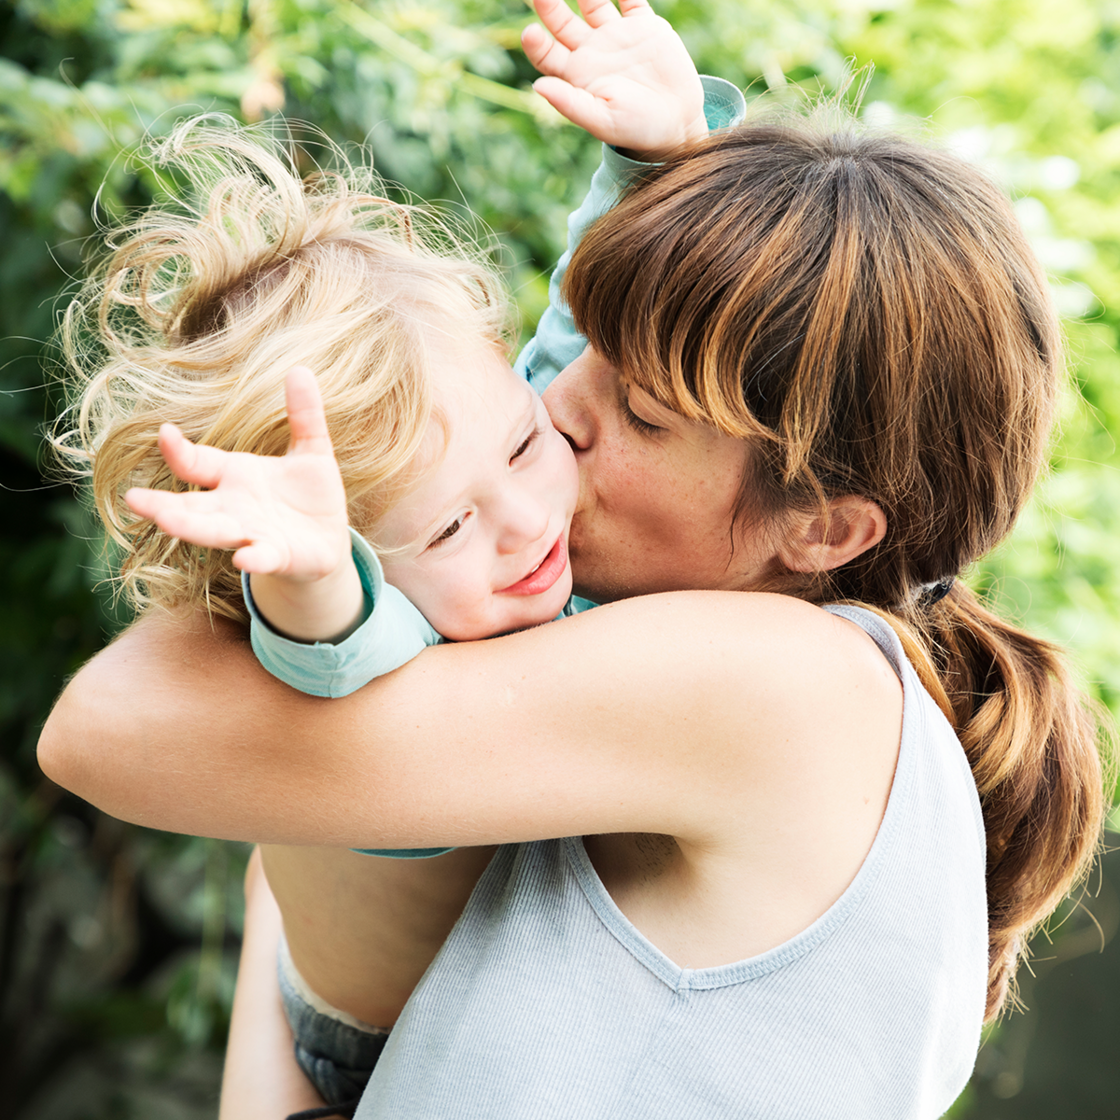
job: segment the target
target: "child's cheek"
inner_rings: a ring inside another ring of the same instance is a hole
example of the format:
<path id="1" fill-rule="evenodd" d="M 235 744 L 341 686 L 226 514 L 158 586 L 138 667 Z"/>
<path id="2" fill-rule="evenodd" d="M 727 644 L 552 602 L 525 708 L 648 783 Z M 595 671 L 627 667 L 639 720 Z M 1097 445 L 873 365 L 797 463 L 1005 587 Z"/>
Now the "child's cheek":
<path id="1" fill-rule="evenodd" d="M 487 614 L 491 588 L 481 572 L 473 549 L 467 548 L 460 554 L 430 565 L 415 561 L 394 560 L 390 557 L 383 560 L 383 568 L 386 580 L 401 591 L 424 616 L 434 629 L 443 636 L 458 641 L 479 639 L 491 636 L 495 631 L 495 622 Z"/>
<path id="2" fill-rule="evenodd" d="M 440 580 L 416 561 L 400 560 L 389 557 L 381 560 L 386 581 L 401 591 L 424 616 L 434 628 L 442 634 L 444 630 L 439 621 L 447 616 L 441 604 Z"/>
<path id="3" fill-rule="evenodd" d="M 476 640 L 492 636 L 495 631 L 493 620 L 488 617 L 486 609 L 490 590 L 470 578 L 470 573 L 459 571 L 453 574 L 441 574 L 441 578 L 421 591 L 420 595 L 427 607 L 414 600 L 436 630 L 444 636 L 457 641 Z"/>
<path id="4" fill-rule="evenodd" d="M 578 498 L 579 482 L 578 466 L 571 446 L 563 436 L 555 432 L 550 447 L 548 467 L 552 474 L 557 498 L 562 507 L 570 514 L 575 507 Z"/>

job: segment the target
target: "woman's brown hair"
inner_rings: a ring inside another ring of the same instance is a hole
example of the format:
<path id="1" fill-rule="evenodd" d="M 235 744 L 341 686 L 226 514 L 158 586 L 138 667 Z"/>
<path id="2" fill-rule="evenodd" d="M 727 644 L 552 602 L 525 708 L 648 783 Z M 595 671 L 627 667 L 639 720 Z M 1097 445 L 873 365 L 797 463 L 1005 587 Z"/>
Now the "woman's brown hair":
<path id="1" fill-rule="evenodd" d="M 795 510 L 827 512 L 828 499 L 854 494 L 874 500 L 886 515 L 888 530 L 879 545 L 837 571 L 777 574 L 774 587 L 815 601 L 850 600 L 874 607 L 894 625 L 929 689 L 954 724 L 977 779 L 986 824 L 990 962 L 987 1018 L 998 1015 L 1029 935 L 1084 875 L 1098 846 L 1104 806 L 1097 713 L 1072 683 L 1060 651 L 999 618 L 959 581 L 935 604 L 926 588 L 951 579 L 1007 535 L 1044 465 L 1064 364 L 1060 332 L 1045 279 L 1002 193 L 979 172 L 949 153 L 833 120 L 833 124 L 751 125 L 719 134 L 667 161 L 590 230 L 575 253 L 564 286 L 576 323 L 594 347 L 631 380 L 674 411 L 746 440 L 751 452 L 740 498 L 740 516 L 763 525 Z"/>

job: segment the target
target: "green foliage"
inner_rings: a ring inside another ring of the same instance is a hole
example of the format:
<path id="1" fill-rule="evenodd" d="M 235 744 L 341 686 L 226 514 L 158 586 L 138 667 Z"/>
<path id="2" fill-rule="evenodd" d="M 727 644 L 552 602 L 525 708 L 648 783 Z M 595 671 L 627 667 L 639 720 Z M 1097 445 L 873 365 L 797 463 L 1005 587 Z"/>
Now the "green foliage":
<path id="1" fill-rule="evenodd" d="M 1115 625 L 1120 586 L 1112 557 L 1120 529 L 1120 480 L 1114 434 L 1120 427 L 1120 289 L 1120 220 L 1114 202 L 1120 183 L 1120 103 L 1115 78 L 1120 69 L 1120 9 L 1104 2 L 1044 0 L 1003 0 L 981 5 L 961 5 L 943 0 L 920 0 L 876 17 L 846 43 L 858 61 L 874 59 L 877 71 L 867 94 L 900 111 L 930 115 L 949 141 L 982 161 L 1007 188 L 1053 284 L 1059 307 L 1066 313 L 1072 376 L 1078 395 L 1071 393 L 1049 476 L 1012 539 L 978 567 L 976 582 L 991 590 L 1006 611 L 1077 651 L 1089 684 L 1116 712 L 1120 703 L 1120 632 Z"/>
<path id="2" fill-rule="evenodd" d="M 0 568 L 8 593 L 0 652 L 0 882 L 0 1084 L 10 1085 L 0 1116 L 211 1115 L 208 1091 L 229 1005 L 242 850 L 209 842 L 156 836 L 102 818 L 45 782 L 34 764 L 34 739 L 52 695 L 122 621 L 97 585 L 103 571 L 97 528 L 70 492 L 42 480 L 40 430 L 61 404 L 48 380 L 58 356 L 46 345 L 61 294 L 80 274 L 96 222 L 148 201 L 156 184 L 129 155 L 144 135 L 162 135 L 182 116 L 209 110 L 254 120 L 276 112 L 313 122 L 341 142 L 368 143 L 380 172 L 403 190 L 475 211 L 495 233 L 528 331 L 545 305 L 547 271 L 563 247 L 566 217 L 597 162 L 597 146 L 536 100 L 517 36 L 531 17 L 521 0 L 16 0 L 0 9 L 0 340 L 0 439 L 6 515 L 0 528 Z M 1073 382 L 1050 475 L 1014 537 L 971 575 L 1017 617 L 1077 650 L 1089 683 L 1116 711 L 1120 704 L 1120 577 L 1112 556 L 1120 533 L 1120 479 L 1113 433 L 1120 427 L 1120 209 L 1120 8 L 1107 0 L 702 0 L 663 0 L 655 6 L 679 28 L 703 72 L 721 74 L 757 94 L 833 89 L 864 73 L 863 112 L 874 120 L 930 119 L 933 133 L 985 163 L 1010 190 L 1067 314 Z M 964 1100 L 953 1114 L 974 1115 Z"/>

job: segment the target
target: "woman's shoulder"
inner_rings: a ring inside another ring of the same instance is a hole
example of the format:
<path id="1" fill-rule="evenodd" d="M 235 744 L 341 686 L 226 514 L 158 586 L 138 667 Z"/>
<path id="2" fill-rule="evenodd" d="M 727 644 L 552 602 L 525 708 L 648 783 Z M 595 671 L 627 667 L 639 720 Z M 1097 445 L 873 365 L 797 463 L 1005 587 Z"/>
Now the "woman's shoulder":
<path id="1" fill-rule="evenodd" d="M 704 687 L 704 681 L 730 686 L 734 678 L 745 676 L 773 695 L 804 695 L 806 705 L 829 704 L 832 695 L 862 684 L 867 704 L 874 702 L 871 694 L 877 687 L 887 696 L 898 696 L 897 668 L 885 653 L 875 615 L 848 608 L 823 608 L 790 595 L 765 593 L 712 591 L 676 591 L 619 601 L 579 615 L 572 623 L 584 629 L 579 637 L 592 639 L 591 649 L 626 649 L 629 655 L 647 659 L 651 671 L 661 661 L 665 670 L 651 673 L 650 687 L 664 687 L 664 675 L 677 676 L 691 687 Z M 552 635 L 541 633 L 542 648 L 547 649 Z M 630 683 L 639 688 L 641 679 L 636 675 Z"/>
<path id="2" fill-rule="evenodd" d="M 892 771 L 900 739 L 903 693 L 898 674 L 870 633 L 856 621 L 787 595 L 737 592 L 681 591 L 621 601 L 563 622 L 554 633 L 540 632 L 540 650 L 547 656 L 555 654 L 565 677 L 569 658 L 581 649 L 581 696 L 590 704 L 608 701 L 608 694 L 626 695 L 630 703 L 658 715 L 672 736 L 685 718 L 705 744 L 693 748 L 731 780 L 737 775 L 755 787 L 782 787 L 795 799 L 839 781 L 846 788 L 862 773 L 880 791 Z"/>

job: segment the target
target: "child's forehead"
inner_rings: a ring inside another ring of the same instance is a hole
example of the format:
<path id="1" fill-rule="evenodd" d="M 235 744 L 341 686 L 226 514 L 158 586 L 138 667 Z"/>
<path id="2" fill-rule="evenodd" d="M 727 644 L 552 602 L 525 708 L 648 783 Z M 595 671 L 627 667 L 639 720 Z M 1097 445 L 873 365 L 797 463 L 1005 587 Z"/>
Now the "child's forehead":
<path id="1" fill-rule="evenodd" d="M 454 500 L 455 492 L 469 489 L 473 481 L 485 479 L 504 466 L 528 427 L 535 422 L 539 398 L 525 380 L 515 373 L 495 347 L 465 349 L 457 362 L 444 364 L 433 375 L 433 415 L 415 464 L 419 482 L 413 490 L 414 504 L 418 498 L 435 503 Z"/>
<path id="2" fill-rule="evenodd" d="M 478 405 L 483 408 L 531 407 L 534 394 L 527 382 L 513 371 L 502 348 L 496 342 L 480 339 L 453 340 L 444 338 L 438 341 L 431 355 L 431 370 L 433 398 L 437 408 Z"/>

